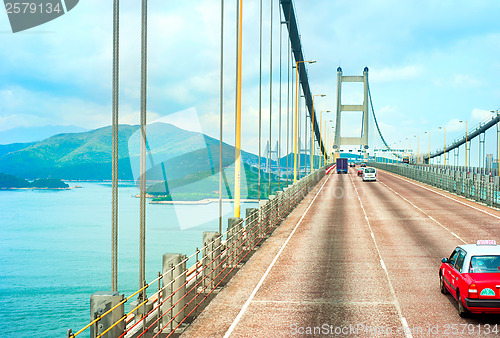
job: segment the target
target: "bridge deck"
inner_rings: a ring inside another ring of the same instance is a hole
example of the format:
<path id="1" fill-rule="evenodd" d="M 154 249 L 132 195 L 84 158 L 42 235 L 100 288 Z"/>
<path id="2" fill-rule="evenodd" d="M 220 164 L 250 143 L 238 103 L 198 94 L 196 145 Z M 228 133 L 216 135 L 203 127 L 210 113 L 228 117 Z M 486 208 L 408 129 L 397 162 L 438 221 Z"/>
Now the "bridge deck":
<path id="1" fill-rule="evenodd" d="M 500 212 L 434 189 L 379 171 L 377 182 L 362 182 L 351 168 L 349 175 L 329 175 L 321 182 L 251 258 L 226 287 L 185 332 L 186 337 L 221 337 L 233 326 L 232 337 L 270 336 L 274 337 L 308 333 L 316 328 L 316 333 L 339 333 L 343 335 L 371 335 L 405 336 L 401 328 L 406 325 L 415 336 L 429 336 L 429 331 L 441 335 L 452 329 L 451 324 L 474 324 L 478 333 L 477 325 L 500 323 L 498 316 L 473 316 L 464 320 L 458 316 L 454 299 L 439 293 L 438 271 L 441 258 L 449 255 L 456 245 L 466 242 L 471 243 L 479 239 L 500 239 Z"/>

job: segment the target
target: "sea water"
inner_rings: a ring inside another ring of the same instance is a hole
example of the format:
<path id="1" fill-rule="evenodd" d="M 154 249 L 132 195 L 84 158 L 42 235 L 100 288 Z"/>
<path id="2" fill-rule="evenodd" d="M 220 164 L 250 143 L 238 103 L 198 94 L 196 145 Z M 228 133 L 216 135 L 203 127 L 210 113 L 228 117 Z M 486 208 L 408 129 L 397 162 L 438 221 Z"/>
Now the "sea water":
<path id="1" fill-rule="evenodd" d="M 90 315 L 89 311 L 90 295 L 97 291 L 109 291 L 111 282 L 111 183 L 79 183 L 82 189 L 60 190 L 14 190 L 0 191 L 0 337 L 65 337 L 69 328 L 76 332 L 89 322 Z M 162 254 L 167 253 L 180 253 L 191 255 L 197 247 L 202 248 L 202 231 L 218 231 L 218 203 L 203 205 L 169 205 L 148 203 L 146 210 L 146 272 L 147 282 L 155 279 L 162 266 Z M 139 191 L 134 184 L 121 183 L 119 188 L 118 291 L 126 296 L 138 289 L 139 243 L 139 199 L 134 197 Z M 224 202 L 224 219 L 231 215 L 232 205 Z M 242 210 L 248 207 L 257 207 L 256 203 L 242 203 Z"/>

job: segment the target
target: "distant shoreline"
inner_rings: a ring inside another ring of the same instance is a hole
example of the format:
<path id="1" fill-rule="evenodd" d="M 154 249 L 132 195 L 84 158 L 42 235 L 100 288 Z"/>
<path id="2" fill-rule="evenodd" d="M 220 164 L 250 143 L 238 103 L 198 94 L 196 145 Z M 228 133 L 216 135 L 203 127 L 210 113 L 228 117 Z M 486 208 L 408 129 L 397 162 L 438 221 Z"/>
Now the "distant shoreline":
<path id="1" fill-rule="evenodd" d="M 219 199 L 202 199 L 204 200 L 192 201 L 151 201 L 148 203 L 153 204 L 168 204 L 173 205 L 171 204 L 188 205 L 203 205 L 220 202 L 219 201 Z M 256 203 L 260 201 L 259 200 L 251 199 L 241 199 L 240 202 L 250 202 L 248 203 L 254 202 Z M 234 202 L 234 199 L 222 199 L 222 202 Z"/>
<path id="2" fill-rule="evenodd" d="M 68 190 L 77 188 L 81 188 L 82 187 L 78 187 L 74 186 L 76 187 L 58 188 L 48 188 L 32 187 L 28 187 L 20 188 L 12 187 L 6 188 L 8 187 L 0 187 L 0 190 Z"/>

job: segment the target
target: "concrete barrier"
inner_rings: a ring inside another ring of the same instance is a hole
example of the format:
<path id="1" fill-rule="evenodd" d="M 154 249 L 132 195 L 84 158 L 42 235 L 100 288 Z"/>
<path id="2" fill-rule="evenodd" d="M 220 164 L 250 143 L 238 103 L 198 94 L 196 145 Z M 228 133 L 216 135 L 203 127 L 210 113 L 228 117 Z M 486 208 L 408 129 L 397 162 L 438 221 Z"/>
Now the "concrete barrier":
<path id="1" fill-rule="evenodd" d="M 174 319 L 170 324 L 170 329 L 178 325 L 185 318 L 185 312 L 183 309 L 186 303 L 186 297 L 182 298 L 186 293 L 186 288 L 185 284 L 186 280 L 186 266 L 185 257 L 183 254 L 175 253 L 167 253 L 163 255 L 163 267 L 162 272 L 164 276 L 163 279 L 163 287 L 162 300 L 166 300 L 163 304 L 161 307 L 161 312 L 165 314 L 162 320 L 162 326 L 165 326 L 173 317 Z M 171 295 L 172 295 L 167 301 L 166 299 Z"/>
<path id="2" fill-rule="evenodd" d="M 118 304 L 123 300 L 123 295 L 121 295 L 117 292 L 96 292 L 90 296 L 90 320 L 92 321 L 105 313 Z M 90 328 L 90 337 L 94 338 L 100 335 L 120 319 L 124 316 L 124 305 L 121 305 L 111 313 L 104 317 Z M 105 334 L 110 337 L 118 337 L 125 331 L 125 322 L 123 321 Z"/>
<path id="3" fill-rule="evenodd" d="M 222 269 L 221 262 L 221 235 L 217 232 L 203 232 L 203 238 L 202 263 L 202 267 L 203 271 L 201 275 L 204 280 L 202 284 L 203 287 L 207 286 L 205 293 L 209 292 L 217 285 L 221 278 L 219 274 Z"/>

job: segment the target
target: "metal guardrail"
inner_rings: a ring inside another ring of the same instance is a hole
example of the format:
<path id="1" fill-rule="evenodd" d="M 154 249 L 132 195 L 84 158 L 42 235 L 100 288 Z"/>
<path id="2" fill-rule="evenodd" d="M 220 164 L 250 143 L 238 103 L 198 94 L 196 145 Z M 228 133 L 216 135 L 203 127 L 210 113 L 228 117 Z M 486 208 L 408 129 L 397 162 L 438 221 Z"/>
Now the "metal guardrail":
<path id="1" fill-rule="evenodd" d="M 480 134 L 485 133 L 489 129 L 499 123 L 500 119 L 500 112 L 487 118 L 482 121 L 465 135 L 457 139 L 454 139 L 450 145 L 446 145 L 446 150 L 442 148 L 435 151 L 434 153 L 423 155 L 424 159 L 434 158 L 442 155 L 446 152 L 450 153 L 449 152 L 454 149 L 466 143 L 466 139 L 468 143 L 469 142 Z"/>
<path id="2" fill-rule="evenodd" d="M 500 181 L 499 176 L 487 174 L 479 168 L 469 168 L 465 171 L 463 167 L 441 167 L 397 164 L 379 163 L 372 162 L 371 166 L 409 178 L 444 190 L 471 199 L 489 206 L 500 207 Z"/>
<path id="3" fill-rule="evenodd" d="M 228 229 L 224 234 L 209 232 L 203 232 L 203 247 L 188 257 L 181 254 L 163 254 L 163 273 L 158 272 L 158 277 L 126 298 L 118 293 L 99 292 L 91 296 L 91 322 L 74 334 L 70 328 L 67 334 L 67 338 L 73 338 L 90 331 L 90 337 L 95 338 L 103 337 L 108 338 L 171 337 L 179 336 L 202 310 L 262 243 L 318 182 L 324 177 L 326 168 L 321 168 L 279 192 L 265 201 L 261 201 L 259 207 L 246 209 L 246 218 L 229 218 Z M 194 263 L 190 268 L 186 268 L 187 262 L 194 259 Z M 126 314 L 124 309 L 127 302 L 131 310 Z M 154 293 L 151 297 L 146 297 L 147 291 Z M 128 302 L 137 295 L 136 301 Z"/>

